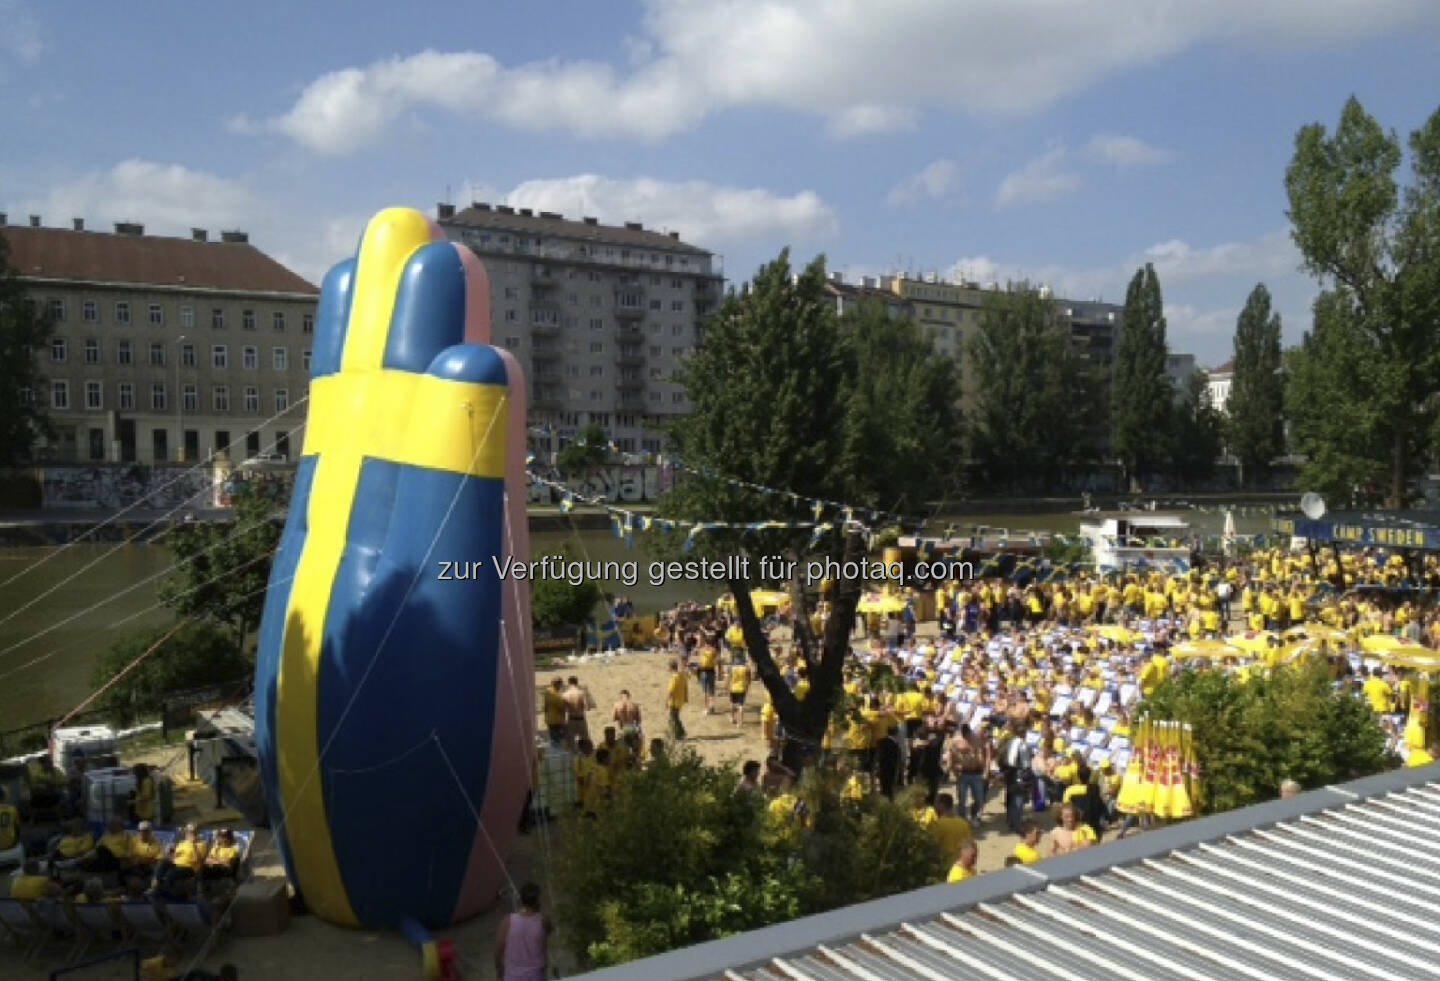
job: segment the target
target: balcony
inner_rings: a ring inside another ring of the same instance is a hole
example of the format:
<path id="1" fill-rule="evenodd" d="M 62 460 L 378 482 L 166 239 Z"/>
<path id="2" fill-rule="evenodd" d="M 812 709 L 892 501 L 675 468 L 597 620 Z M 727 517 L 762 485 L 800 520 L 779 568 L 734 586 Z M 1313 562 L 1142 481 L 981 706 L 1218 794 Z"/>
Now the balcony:
<path id="1" fill-rule="evenodd" d="M 559 346 L 544 344 L 538 344 L 532 347 L 531 356 L 532 363 L 538 365 L 544 363 L 553 363 L 562 359 L 563 351 Z"/>
<path id="2" fill-rule="evenodd" d="M 540 263 L 534 263 L 531 268 L 530 282 L 535 285 L 556 285 L 560 282 L 560 278 L 551 267 Z"/>
<path id="3" fill-rule="evenodd" d="M 619 325 L 617 337 L 620 344 L 642 344 L 645 339 L 644 328 L 630 321 Z"/>
<path id="4" fill-rule="evenodd" d="M 533 381 L 538 384 L 560 384 L 563 380 L 563 376 L 561 372 L 552 368 L 538 369 L 532 373 Z"/>
<path id="5" fill-rule="evenodd" d="M 646 312 L 644 306 L 635 306 L 621 305 L 617 304 L 614 311 L 617 320 L 626 320 L 631 321 L 640 320 L 644 318 Z"/>
<path id="6" fill-rule="evenodd" d="M 563 402 L 559 390 L 548 388 L 537 388 L 531 398 L 530 407 L 538 410 L 555 411 L 562 408 Z"/>
<path id="7" fill-rule="evenodd" d="M 621 348 L 616 359 L 616 364 L 622 368 L 631 368 L 640 367 L 645 364 L 646 356 L 640 348 Z"/>
<path id="8" fill-rule="evenodd" d="M 532 323 L 530 328 L 531 336 L 537 339 L 546 339 L 558 337 L 562 329 L 558 323 Z"/>
<path id="9" fill-rule="evenodd" d="M 616 381 L 616 387 L 620 392 L 634 391 L 643 392 L 646 385 L 645 380 L 641 377 L 622 377 Z"/>
<path id="10" fill-rule="evenodd" d="M 648 407 L 644 393 L 637 393 L 621 392 L 617 401 L 617 411 L 639 413 L 648 412 Z"/>
<path id="11" fill-rule="evenodd" d="M 531 290 L 529 301 L 531 308 L 548 309 L 558 309 L 564 302 L 559 291 L 555 289 L 536 287 Z"/>

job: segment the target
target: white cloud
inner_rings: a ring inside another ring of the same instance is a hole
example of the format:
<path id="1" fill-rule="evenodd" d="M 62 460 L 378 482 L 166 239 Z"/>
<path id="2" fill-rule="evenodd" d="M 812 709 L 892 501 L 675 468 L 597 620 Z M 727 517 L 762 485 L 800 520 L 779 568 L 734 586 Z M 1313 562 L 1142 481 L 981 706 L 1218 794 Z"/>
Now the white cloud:
<path id="1" fill-rule="evenodd" d="M 332 71 L 314 80 L 287 112 L 262 124 L 316 150 L 347 153 L 374 142 L 402 116 L 416 109 L 440 109 L 464 118 L 497 120 L 522 129 L 565 131 L 579 136 L 659 139 L 695 126 L 712 113 L 750 105 L 822 114 L 836 137 L 862 135 L 913 125 L 918 110 L 941 107 L 1001 116 L 1038 111 L 1115 73 L 1135 69 L 1208 42 L 1271 48 L 1349 43 L 1406 29 L 1412 33 L 1440 28 L 1440 5 L 1431 0 L 1331 0 L 1319 8 L 1310 0 L 1209 0 L 1111 0 L 1104 8 L 1060 0 L 897 0 L 885 5 L 815 0 L 646 0 L 643 22 L 614 55 L 622 70 L 604 62 L 551 60 L 507 67 L 485 52 L 425 52 Z"/>
<path id="2" fill-rule="evenodd" d="M 241 226 L 257 213 L 257 198 L 242 182 L 179 166 L 132 158 L 115 165 L 109 171 L 94 172 L 53 188 L 44 198 L 26 203 L 31 212 L 43 215 L 52 226 L 78 216 L 92 222 L 136 221 L 146 225 L 147 231 L 162 234 L 187 234 L 192 226 L 215 229 Z"/>
<path id="3" fill-rule="evenodd" d="M 1092 159 L 1122 168 L 1130 168 L 1155 165 L 1167 162 L 1173 157 L 1169 151 L 1154 147 L 1135 137 L 1116 135 L 1095 135 L 1086 147 L 1086 155 Z"/>
<path id="4" fill-rule="evenodd" d="M 609 224 L 643 219 L 647 227 L 678 231 L 686 240 L 703 243 L 732 242 L 768 237 L 824 238 L 838 230 L 837 212 L 814 192 L 807 190 L 786 196 L 765 189 L 728 187 L 701 181 L 670 182 L 648 178 L 622 180 L 587 174 L 563 178 L 526 181 L 507 194 L 504 202 L 512 206 L 559 212 L 569 217 L 594 216 Z"/>
<path id="5" fill-rule="evenodd" d="M 1026 163 L 1021 169 L 1010 174 L 1002 180 L 996 195 L 997 206 L 1004 207 L 1024 203 L 1037 203 L 1055 200 L 1080 190 L 1082 182 L 1078 174 L 1068 169 L 1070 155 L 1064 147 L 1058 146 Z"/>
<path id="6" fill-rule="evenodd" d="M 958 163 L 947 158 L 932 162 L 891 189 L 887 196 L 887 203 L 893 207 L 899 207 L 948 198 L 958 194 L 962 187 L 962 172 Z"/>
<path id="7" fill-rule="evenodd" d="M 39 60 L 47 48 L 38 21 L 18 0 L 0 0 L 0 52 L 22 62 L 33 63 Z"/>

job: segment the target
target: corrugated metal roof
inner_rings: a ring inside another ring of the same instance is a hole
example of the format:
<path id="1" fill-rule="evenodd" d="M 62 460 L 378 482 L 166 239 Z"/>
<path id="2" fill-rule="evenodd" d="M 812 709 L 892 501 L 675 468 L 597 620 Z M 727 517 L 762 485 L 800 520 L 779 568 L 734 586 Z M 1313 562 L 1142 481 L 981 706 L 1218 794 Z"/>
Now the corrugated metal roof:
<path id="1" fill-rule="evenodd" d="M 1394 772 L 1156 831 L 1031 866 L 992 873 L 959 885 L 932 887 L 585 975 L 586 981 L 720 981 L 944 981 L 961 978 L 1158 981 L 1162 979 L 1287 981 L 1296 977 L 1349 981 L 1359 978 L 1440 979 L 1435 943 L 1440 921 L 1440 769 L 1439 765 Z"/>

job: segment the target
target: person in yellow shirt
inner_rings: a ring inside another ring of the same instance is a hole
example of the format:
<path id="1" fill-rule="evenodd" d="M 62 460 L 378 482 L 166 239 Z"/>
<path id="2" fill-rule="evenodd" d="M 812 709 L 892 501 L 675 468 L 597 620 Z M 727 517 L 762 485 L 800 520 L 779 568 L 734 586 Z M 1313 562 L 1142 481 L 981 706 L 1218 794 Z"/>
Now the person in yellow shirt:
<path id="1" fill-rule="evenodd" d="M 83 819 L 75 818 L 66 823 L 66 831 L 59 839 L 52 852 L 51 860 L 73 865 L 90 855 L 95 846 L 95 838 L 87 829 Z"/>
<path id="2" fill-rule="evenodd" d="M 612 781 L 610 767 L 611 760 L 609 750 L 603 746 L 595 752 L 592 766 L 588 772 L 586 784 L 581 792 L 581 808 L 586 817 L 597 817 L 608 803 L 612 787 Z"/>
<path id="3" fill-rule="evenodd" d="M 185 825 L 180 837 L 171 847 L 169 858 L 158 868 L 156 879 L 162 891 L 173 896 L 182 896 L 183 883 L 198 876 L 208 850 L 206 843 L 200 839 L 194 823 Z"/>
<path id="4" fill-rule="evenodd" d="M 129 863 L 133 850 L 133 835 L 125 829 L 123 819 L 113 816 L 107 823 L 106 831 L 101 836 L 94 850 L 77 864 L 84 872 L 104 874 L 117 871 Z"/>
<path id="5" fill-rule="evenodd" d="M 1379 714 L 1385 714 L 1391 712 L 1393 708 L 1393 690 L 1389 683 L 1384 680 L 1377 671 L 1369 675 L 1362 685 L 1362 691 L 1369 702 L 1373 711 Z"/>
<path id="6" fill-rule="evenodd" d="M 8 802 L 8 797 L 5 789 L 0 786 L 0 853 L 6 852 L 16 848 L 20 840 L 21 829 L 19 813 L 17 808 Z"/>
<path id="7" fill-rule="evenodd" d="M 713 714 L 713 700 L 715 695 L 719 653 L 714 644 L 707 640 L 702 644 L 698 654 L 698 677 L 703 695 L 706 715 Z"/>
<path id="8" fill-rule="evenodd" d="M 550 685 L 544 692 L 542 698 L 542 714 L 550 739 L 552 743 L 563 743 L 566 737 L 568 713 L 566 702 L 563 696 L 564 682 L 562 678 L 557 676 L 552 681 Z"/>
<path id="9" fill-rule="evenodd" d="M 676 740 L 683 740 L 687 734 L 681 718 L 681 711 L 688 702 L 688 680 L 678 661 L 673 659 L 670 663 L 670 677 L 667 689 L 667 707 L 669 714 L 671 736 Z"/>
<path id="10" fill-rule="evenodd" d="M 10 890 L 10 898 L 21 900 L 35 900 L 58 896 L 64 891 L 60 884 L 41 872 L 39 860 L 29 859 L 24 862 L 21 874 L 12 880 Z"/>
<path id="11" fill-rule="evenodd" d="M 732 724 L 739 728 L 743 722 L 744 708 L 751 682 L 751 670 L 746 660 L 737 660 L 730 668 L 729 687 Z"/>
<path id="12" fill-rule="evenodd" d="M 201 867 L 201 876 L 207 880 L 234 877 L 239 871 L 240 851 L 232 830 L 228 828 L 222 828 L 216 833 L 214 844 L 208 850 Z"/>
<path id="13" fill-rule="evenodd" d="M 798 667 L 796 672 L 797 678 L 793 688 L 794 694 L 797 701 L 804 701 L 810 689 L 810 682 L 808 678 L 808 669 L 803 665 Z"/>
<path id="14" fill-rule="evenodd" d="M 1020 864 L 1029 865 L 1039 862 L 1041 857 L 1038 847 L 1041 835 L 1039 828 L 1034 821 L 1026 819 L 1021 826 L 1022 840 L 1014 847 L 1012 855 Z"/>
<path id="15" fill-rule="evenodd" d="M 131 804 L 132 821 L 151 821 L 155 820 L 156 796 L 155 780 L 147 764 L 141 763 L 134 766 L 133 771 L 136 786 Z"/>
<path id="16" fill-rule="evenodd" d="M 141 970 L 141 977 L 146 981 L 175 981 L 181 977 L 180 952 L 172 945 L 167 947 L 160 954 L 142 961 L 140 966 Z"/>
<path id="17" fill-rule="evenodd" d="M 954 798 L 948 793 L 939 793 L 936 798 L 934 808 L 936 816 L 934 820 L 929 822 L 925 829 L 935 838 L 947 863 L 953 863 L 958 859 L 962 845 L 973 838 L 973 832 L 969 822 L 954 813 Z"/>
<path id="18" fill-rule="evenodd" d="M 948 872 L 947 882 L 952 884 L 966 881 L 973 878 L 977 875 L 978 847 L 973 840 L 967 840 L 960 848 L 959 856 Z"/>

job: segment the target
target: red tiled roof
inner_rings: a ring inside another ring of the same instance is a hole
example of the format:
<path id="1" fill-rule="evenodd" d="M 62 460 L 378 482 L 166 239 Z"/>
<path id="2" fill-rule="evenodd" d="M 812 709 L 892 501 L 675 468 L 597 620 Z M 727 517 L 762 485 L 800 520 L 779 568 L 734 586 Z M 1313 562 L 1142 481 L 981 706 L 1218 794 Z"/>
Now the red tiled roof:
<path id="1" fill-rule="evenodd" d="M 0 230 L 9 245 L 11 266 L 22 279 L 72 280 L 248 292 L 318 294 L 318 288 L 248 243 L 205 241 L 180 238 L 7 225 Z"/>
<path id="2" fill-rule="evenodd" d="M 1232 359 L 1209 370 L 1208 374 L 1212 375 L 1219 374 L 1233 374 L 1234 368 L 1234 360 Z"/>

